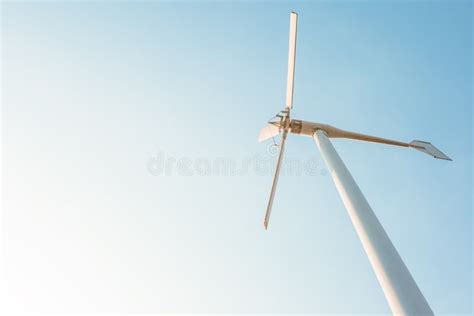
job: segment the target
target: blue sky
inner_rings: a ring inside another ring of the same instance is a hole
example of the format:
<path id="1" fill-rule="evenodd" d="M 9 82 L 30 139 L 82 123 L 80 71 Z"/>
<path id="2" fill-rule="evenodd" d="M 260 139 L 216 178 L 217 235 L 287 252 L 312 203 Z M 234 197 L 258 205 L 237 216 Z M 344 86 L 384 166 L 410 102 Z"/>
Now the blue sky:
<path id="1" fill-rule="evenodd" d="M 427 139 L 455 160 L 451 162 L 435 160 L 413 150 L 345 140 L 333 141 L 405 262 L 435 313 L 470 314 L 472 305 L 472 3 L 468 2 L 258 2 L 75 2 L 2 2 L 2 188 L 3 290 L 11 307 L 28 311 L 243 312 L 389 313 L 388 306 L 349 218 L 312 139 L 288 136 L 285 160 L 313 165 L 312 172 L 281 175 L 269 230 L 264 232 L 262 222 L 271 183 L 271 171 L 256 169 L 254 162 L 271 163 L 275 158 L 268 154 L 268 144 L 257 144 L 258 131 L 285 103 L 289 14 L 293 10 L 299 12 L 298 39 L 293 117 L 326 123 L 342 128 L 406 141 Z M 234 175 L 211 172 L 207 168 L 219 159 L 250 167 Z M 159 161 L 168 162 L 169 172 L 160 171 Z"/>

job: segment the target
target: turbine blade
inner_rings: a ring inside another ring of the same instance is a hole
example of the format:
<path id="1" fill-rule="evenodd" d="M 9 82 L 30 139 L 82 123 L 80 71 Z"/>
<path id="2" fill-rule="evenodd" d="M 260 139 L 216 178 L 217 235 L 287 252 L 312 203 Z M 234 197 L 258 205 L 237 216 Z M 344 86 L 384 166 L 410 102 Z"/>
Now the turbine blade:
<path id="1" fill-rule="evenodd" d="M 411 147 L 417 150 L 425 153 L 435 158 L 439 159 L 448 160 L 452 161 L 453 160 L 430 143 L 424 141 L 414 140 L 409 143 L 388 139 L 369 135 L 352 132 L 344 130 L 325 124 L 318 124 L 319 129 L 324 130 L 329 138 L 341 138 L 352 139 L 371 142 L 393 145 L 405 147 Z"/>
<path id="2" fill-rule="evenodd" d="M 438 149 L 433 145 L 431 143 L 422 141 L 414 140 L 408 145 L 411 147 L 415 148 L 415 149 L 425 153 L 434 157 L 434 158 L 453 161 L 452 160 L 451 158 L 450 158 Z"/>
<path id="3" fill-rule="evenodd" d="M 258 142 L 262 142 L 279 134 L 279 127 L 276 126 L 272 124 L 267 124 L 266 126 L 262 128 L 258 136 Z"/>
<path id="4" fill-rule="evenodd" d="M 286 103 L 286 107 L 291 109 L 293 105 L 294 78 L 295 68 L 296 49 L 297 33 L 297 22 L 298 16 L 296 12 L 292 12 L 290 16 L 290 24 L 289 43 L 288 66 L 287 88 Z"/>
<path id="5" fill-rule="evenodd" d="M 271 191 L 264 219 L 264 225 L 265 229 L 267 229 L 271 213 L 271 211 L 275 194 L 278 180 L 281 166 L 283 158 L 285 142 L 286 141 L 287 131 L 283 131 L 282 134 L 281 140 L 279 146 L 279 153 L 277 162 L 274 175 L 273 180 Z"/>

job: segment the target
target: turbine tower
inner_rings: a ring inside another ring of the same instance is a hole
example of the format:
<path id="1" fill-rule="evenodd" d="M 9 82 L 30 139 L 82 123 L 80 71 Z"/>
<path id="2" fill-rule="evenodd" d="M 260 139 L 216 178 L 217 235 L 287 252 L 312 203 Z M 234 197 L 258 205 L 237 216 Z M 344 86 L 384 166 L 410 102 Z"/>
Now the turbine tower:
<path id="1" fill-rule="evenodd" d="M 280 111 L 260 132 L 258 137 L 259 143 L 280 134 L 279 152 L 267 208 L 264 219 L 264 228 L 268 228 L 271 211 L 283 158 L 284 148 L 288 133 L 304 136 L 312 137 L 316 143 L 328 168 L 345 207 L 348 213 L 383 291 L 393 314 L 398 315 L 433 315 L 432 310 L 381 224 L 358 186 L 332 144 L 329 138 L 343 138 L 373 142 L 404 147 L 410 147 L 439 159 L 452 160 L 429 142 L 414 140 L 409 143 L 347 131 L 325 124 L 293 119 L 290 115 L 293 105 L 293 98 L 298 14 L 291 12 L 290 19 L 289 50 L 286 104 L 284 110 Z"/>

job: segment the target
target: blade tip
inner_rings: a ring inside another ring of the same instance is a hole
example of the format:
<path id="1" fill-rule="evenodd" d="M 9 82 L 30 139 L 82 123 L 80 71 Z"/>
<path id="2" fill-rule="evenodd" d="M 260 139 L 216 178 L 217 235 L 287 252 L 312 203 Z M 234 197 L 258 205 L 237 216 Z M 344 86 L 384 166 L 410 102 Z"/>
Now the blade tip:
<path id="1" fill-rule="evenodd" d="M 431 156 L 436 159 L 439 159 L 443 160 L 452 161 L 453 160 L 429 142 L 416 140 L 414 140 L 408 144 L 410 145 L 408 146 L 415 148 L 415 149 Z"/>

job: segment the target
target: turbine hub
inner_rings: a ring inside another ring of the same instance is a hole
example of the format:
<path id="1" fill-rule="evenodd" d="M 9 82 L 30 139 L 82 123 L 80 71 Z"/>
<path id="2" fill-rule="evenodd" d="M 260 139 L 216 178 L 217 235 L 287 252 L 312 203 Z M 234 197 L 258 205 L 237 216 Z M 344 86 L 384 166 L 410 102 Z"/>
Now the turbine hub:
<path id="1" fill-rule="evenodd" d="M 285 108 L 285 109 L 276 114 L 268 123 L 277 127 L 281 130 L 284 130 L 289 131 L 291 123 L 290 115 L 289 111 L 290 112 L 288 108 Z"/>

